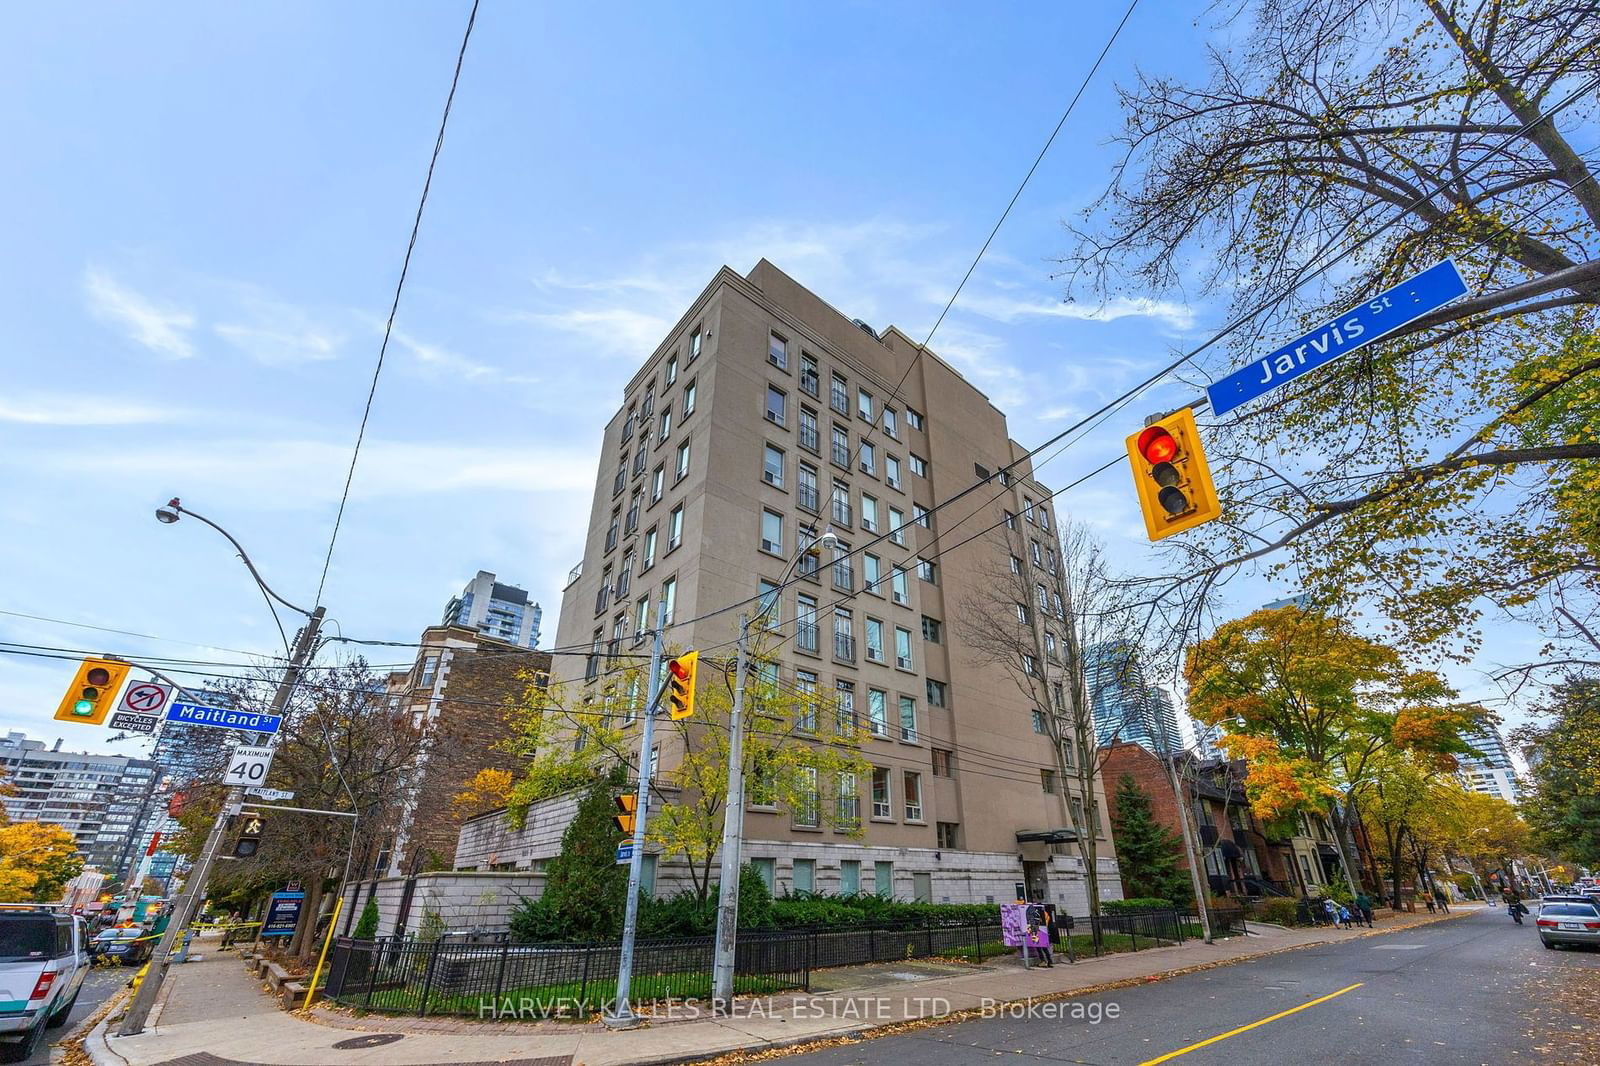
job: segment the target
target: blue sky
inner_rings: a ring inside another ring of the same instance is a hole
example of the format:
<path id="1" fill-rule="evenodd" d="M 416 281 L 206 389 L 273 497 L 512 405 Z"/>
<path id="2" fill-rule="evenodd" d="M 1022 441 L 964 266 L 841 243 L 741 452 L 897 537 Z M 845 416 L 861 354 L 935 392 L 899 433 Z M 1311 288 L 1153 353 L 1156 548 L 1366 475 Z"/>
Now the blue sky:
<path id="1" fill-rule="evenodd" d="M 551 639 L 564 575 L 579 559 L 601 430 L 629 376 L 720 264 L 745 271 L 764 255 L 848 314 L 923 336 L 1122 12 L 1110 5 L 769 4 L 547 5 L 488 0 L 482 6 L 324 599 L 341 632 L 362 638 L 411 640 L 480 567 L 541 600 Z M 464 3 L 48 5 L 14 11 L 0 46 L 0 116 L 9 135 L 0 175 L 9 220 L 0 271 L 1 609 L 152 635 L 158 642 L 0 615 L 0 641 L 237 661 L 281 646 L 259 597 L 221 539 L 192 523 L 158 526 L 151 508 L 173 495 L 232 529 L 288 599 L 311 600 L 468 4 Z M 1113 90 L 1136 70 L 1198 76 L 1203 6 L 1145 0 L 933 344 L 1008 413 L 1019 441 L 1042 441 L 1220 322 L 1218 309 L 1152 301 L 1068 306 L 1050 273 L 1069 242 L 1061 225 L 1104 184 L 1121 120 Z M 50 723 L 69 664 L 0 656 L 0 726 L 96 746 L 105 735 Z M 1130 568 L 1152 558 L 1123 476 L 1114 472 L 1060 499 L 1059 507 L 1095 525 Z M 1129 427 L 1116 422 L 1050 464 L 1040 477 L 1060 485 L 1116 454 Z M 1241 609 L 1275 594 L 1249 581 L 1239 587 Z M 1174 387 L 1122 419 L 1182 396 Z"/>

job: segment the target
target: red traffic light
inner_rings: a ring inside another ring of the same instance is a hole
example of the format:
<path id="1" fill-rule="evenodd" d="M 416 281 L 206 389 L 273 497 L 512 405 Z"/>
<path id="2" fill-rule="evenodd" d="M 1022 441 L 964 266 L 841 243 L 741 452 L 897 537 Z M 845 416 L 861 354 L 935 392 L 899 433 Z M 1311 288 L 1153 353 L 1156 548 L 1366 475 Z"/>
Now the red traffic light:
<path id="1" fill-rule="evenodd" d="M 109 684 L 111 675 L 109 671 L 102 667 L 93 667 L 86 674 L 85 679 L 90 685 L 98 687 L 103 687 Z"/>
<path id="2" fill-rule="evenodd" d="M 686 680 L 689 676 L 689 669 L 683 663 L 676 659 L 669 661 L 669 669 L 673 677 L 681 681 Z"/>
<path id="3" fill-rule="evenodd" d="M 1146 428 L 1138 437 L 1137 448 L 1140 454 L 1150 463 L 1157 464 L 1171 461 L 1178 453 L 1178 444 L 1172 434 L 1162 427 L 1158 425 Z"/>

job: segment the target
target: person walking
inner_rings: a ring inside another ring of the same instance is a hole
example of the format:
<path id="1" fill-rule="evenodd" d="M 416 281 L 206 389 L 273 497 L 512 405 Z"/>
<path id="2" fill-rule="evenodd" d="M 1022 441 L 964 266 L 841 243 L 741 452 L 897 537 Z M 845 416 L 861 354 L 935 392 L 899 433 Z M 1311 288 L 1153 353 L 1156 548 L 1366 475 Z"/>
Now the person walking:
<path id="1" fill-rule="evenodd" d="M 1433 890 L 1435 900 L 1441 912 L 1447 914 L 1449 913 L 1448 900 L 1447 896 L 1443 889 L 1436 885 Z"/>
<path id="2" fill-rule="evenodd" d="M 1435 912 L 1435 904 L 1433 896 L 1425 892 L 1423 895 L 1423 899 L 1427 910 L 1430 914 Z"/>
<path id="3" fill-rule="evenodd" d="M 1373 928 L 1373 902 L 1363 891 L 1357 894 L 1354 901 L 1357 910 L 1361 916 L 1363 923 L 1369 928 Z"/>
<path id="4" fill-rule="evenodd" d="M 1337 903 L 1330 897 L 1324 899 L 1324 911 L 1330 925 L 1337 927 L 1338 923 Z"/>

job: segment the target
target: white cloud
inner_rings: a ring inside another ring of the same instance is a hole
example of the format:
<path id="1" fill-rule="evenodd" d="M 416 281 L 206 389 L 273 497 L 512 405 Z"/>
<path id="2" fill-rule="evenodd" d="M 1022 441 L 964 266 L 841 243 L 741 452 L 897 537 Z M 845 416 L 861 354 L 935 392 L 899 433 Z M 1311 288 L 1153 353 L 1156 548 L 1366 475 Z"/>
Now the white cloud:
<path id="1" fill-rule="evenodd" d="M 259 286 L 250 283 L 226 281 L 212 283 L 220 294 L 213 332 L 243 354 L 264 365 L 280 366 L 336 359 L 343 341 L 342 333 L 305 308 L 286 302 Z"/>
<path id="2" fill-rule="evenodd" d="M 1186 305 L 1170 301 L 1141 298 L 1114 297 L 1100 303 L 1088 304 L 1021 299 L 996 295 L 964 295 L 956 304 L 960 309 L 1005 323 L 1010 323 L 1026 317 L 1051 317 L 1085 321 L 1109 322 L 1128 317 L 1146 317 L 1156 319 L 1175 329 L 1184 330 L 1192 328 L 1195 322 L 1194 312 Z"/>
<path id="3" fill-rule="evenodd" d="M 513 313 L 511 319 L 542 325 L 583 338 L 590 345 L 592 354 L 628 357 L 642 361 L 660 344 L 675 318 L 641 311 L 626 307 L 573 308 L 562 311 Z"/>
<path id="4" fill-rule="evenodd" d="M 133 402 L 112 400 L 73 394 L 35 394 L 0 396 L 0 421 L 36 425 L 81 426 L 107 426 L 155 423 L 172 421 L 177 414 L 176 410 Z"/>
<path id="5" fill-rule="evenodd" d="M 196 323 L 195 315 L 188 311 L 158 306 L 142 295 L 121 283 L 102 270 L 91 268 L 85 274 L 84 284 L 90 310 L 97 318 L 122 327 L 134 341 L 153 351 L 170 358 L 185 359 L 193 357 L 196 353 L 189 336 Z"/>
<path id="6" fill-rule="evenodd" d="M 413 355 L 417 367 L 425 372 L 462 378 L 471 381 L 515 380 L 531 383 L 532 379 L 522 378 L 507 378 L 499 368 L 477 361 L 445 347 L 420 340 L 396 326 L 391 335 L 392 341 Z"/>

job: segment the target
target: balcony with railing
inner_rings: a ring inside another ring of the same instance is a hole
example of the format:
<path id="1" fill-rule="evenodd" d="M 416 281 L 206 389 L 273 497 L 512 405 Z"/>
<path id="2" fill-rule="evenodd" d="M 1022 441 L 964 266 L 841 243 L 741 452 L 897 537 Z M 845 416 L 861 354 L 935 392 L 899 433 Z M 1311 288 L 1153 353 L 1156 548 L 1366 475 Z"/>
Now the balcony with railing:
<path id="1" fill-rule="evenodd" d="M 848 591 L 853 589 L 853 568 L 845 557 L 832 563 L 833 584 L 837 588 Z"/>
<path id="2" fill-rule="evenodd" d="M 813 622 L 799 621 L 796 628 L 796 642 L 799 650 L 814 653 L 818 652 L 818 626 Z"/>
<path id="3" fill-rule="evenodd" d="M 818 513 L 820 504 L 818 488 L 814 485 L 809 485 L 802 483 L 797 487 L 797 506 L 813 513 Z"/>
<path id="4" fill-rule="evenodd" d="M 848 416 L 850 412 L 848 392 L 843 383 L 836 379 L 831 383 L 830 392 L 830 407 L 837 413 Z"/>
<path id="5" fill-rule="evenodd" d="M 815 422 L 802 417 L 798 429 L 798 438 L 800 446 L 815 453 L 819 450 L 819 431 Z"/>
<path id="6" fill-rule="evenodd" d="M 834 655 L 836 659 L 853 662 L 855 658 L 855 641 L 853 635 L 835 632 L 834 637 Z"/>
<path id="7" fill-rule="evenodd" d="M 852 525 L 852 509 L 848 498 L 833 497 L 831 510 L 833 522 L 838 525 L 847 526 Z"/>
<path id="8" fill-rule="evenodd" d="M 831 443 L 830 459 L 836 465 L 848 469 L 850 462 L 850 449 L 847 441 L 834 438 Z"/>
<path id="9" fill-rule="evenodd" d="M 580 563 L 574 566 L 569 572 L 565 587 L 569 587 L 578 580 L 582 576 L 583 564 L 580 560 Z"/>

